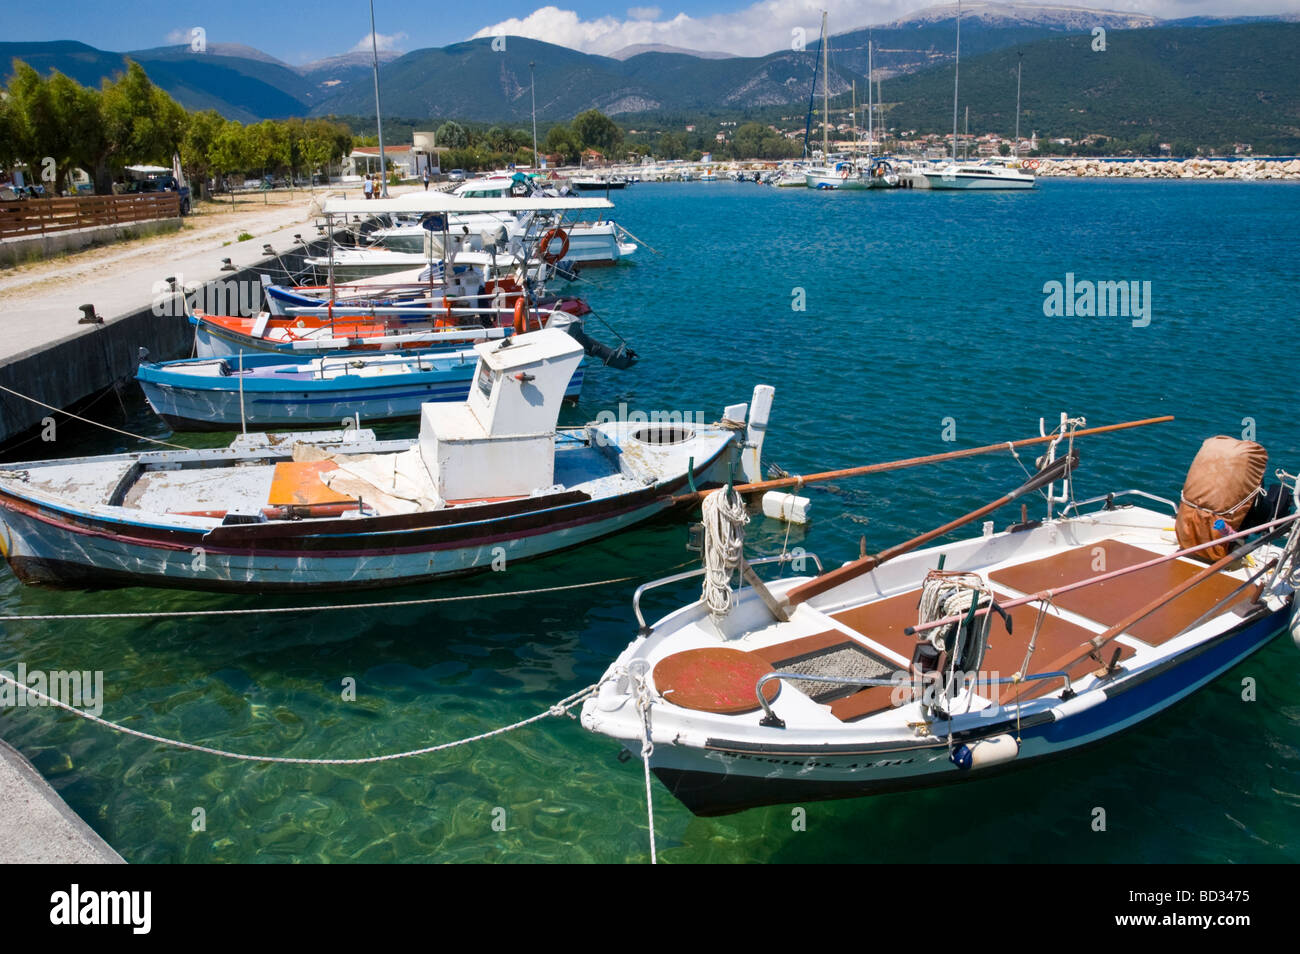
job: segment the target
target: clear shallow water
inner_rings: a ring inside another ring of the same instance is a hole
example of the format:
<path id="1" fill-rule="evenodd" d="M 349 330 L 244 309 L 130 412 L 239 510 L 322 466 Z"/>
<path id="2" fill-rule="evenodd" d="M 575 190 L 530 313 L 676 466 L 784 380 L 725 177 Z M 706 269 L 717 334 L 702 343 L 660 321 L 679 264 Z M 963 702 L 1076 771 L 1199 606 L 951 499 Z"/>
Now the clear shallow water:
<path id="1" fill-rule="evenodd" d="M 1029 195 L 829 194 L 725 183 L 640 185 L 616 195 L 618 221 L 665 254 L 638 252 L 635 265 L 588 273 L 585 294 L 644 357 L 631 372 L 592 372 L 572 423 L 608 408 L 718 412 L 763 381 L 778 388 L 766 458 L 804 473 L 1032 435 L 1039 417 L 1081 413 L 1093 425 L 1169 413 L 1177 422 L 1082 442 L 1079 497 L 1136 486 L 1173 498 L 1202 438 L 1240 432 L 1249 416 L 1274 465 L 1300 469 L 1295 296 L 1300 188 L 1290 184 L 1047 181 Z M 571 592 L 410 608 L 296 615 L 0 626 L 0 667 L 104 670 L 107 717 L 142 730 L 236 751 L 319 757 L 363 756 L 449 741 L 526 717 L 595 680 L 635 633 L 628 583 Z M 0 711 L 0 734 L 30 757 L 68 802 L 130 861 L 645 861 L 647 853 L 640 763 L 616 763 L 617 745 L 560 719 L 444 754 L 367 767 L 265 767 L 163 748 L 44 710 Z M 655 785 L 659 855 L 666 861 L 1300 861 L 1300 654 L 1283 638 L 1159 719 L 1102 746 L 1056 763 L 947 789 L 807 806 L 807 831 L 793 832 L 789 806 L 697 820 Z M 790 538 L 831 562 L 856 556 L 860 535 L 876 550 L 971 509 L 1018 483 L 1020 466 L 1004 455 L 813 487 L 814 523 Z M 627 576 L 661 576 L 688 559 L 682 526 L 667 524 L 473 580 L 340 597 L 338 601 L 455 596 Z M 64 592 L 24 588 L 0 570 L 0 614 L 301 605 L 303 597 L 248 598 L 154 590 Z M 1045 318 L 1043 284 L 1077 279 L 1151 281 L 1152 323 L 1143 329 L 1122 318 Z M 167 432 L 131 394 L 124 414 L 111 397 L 95 409 L 103 421 L 157 437 Z M 58 455 L 125 450 L 123 439 L 61 425 Z M 752 553 L 778 553 L 785 528 L 756 519 L 748 534 Z M 965 837 L 939 844 L 927 836 L 935 817 L 962 817 Z M 693 597 L 689 584 L 647 603 L 652 617 Z M 1258 702 L 1241 701 L 1241 680 L 1256 679 Z M 340 701 L 343 678 L 357 680 L 357 702 Z M 1107 809 L 1108 832 L 1090 830 L 1096 806 Z M 206 812 L 207 831 L 190 830 L 195 807 Z M 791 311 L 794 288 L 805 290 L 807 311 Z M 955 419 L 956 442 L 943 443 L 944 418 Z M 42 456 L 51 448 L 36 441 L 16 456 Z"/>

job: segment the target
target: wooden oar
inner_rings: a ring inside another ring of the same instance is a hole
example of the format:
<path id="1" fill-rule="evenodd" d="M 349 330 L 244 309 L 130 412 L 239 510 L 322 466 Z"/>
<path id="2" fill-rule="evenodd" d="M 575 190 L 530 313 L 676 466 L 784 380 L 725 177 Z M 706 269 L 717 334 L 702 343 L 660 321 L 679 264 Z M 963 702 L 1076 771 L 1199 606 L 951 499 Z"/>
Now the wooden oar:
<path id="1" fill-rule="evenodd" d="M 1004 442 L 973 448 L 842 469 L 735 485 L 734 489 L 743 494 L 772 490 L 818 482 L 897 470 L 1043 443 L 1049 442 L 1059 436 L 1054 433 L 1046 436 Z M 1156 417 L 1074 431 L 1074 438 L 1135 428 L 1175 420 L 1172 415 Z M 712 494 L 713 488 L 673 497 L 673 503 L 683 503 Z"/>
<path id="2" fill-rule="evenodd" d="M 866 556 L 823 574 L 789 591 L 786 596 L 787 605 L 793 606 L 872 570 L 888 560 L 912 550 L 955 529 L 970 523 L 1047 484 L 1060 479 L 1077 466 L 1079 456 L 1075 452 L 1051 463 L 1016 490 L 976 510 L 925 533 L 873 555 Z"/>
<path id="3" fill-rule="evenodd" d="M 1043 672 L 1066 672 L 1076 664 L 1090 657 L 1101 659 L 1099 653 L 1102 648 L 1143 618 L 1157 611 L 1201 583 L 1206 581 L 1241 558 L 1241 554 L 1234 551 L 1216 561 L 1138 610 L 1130 614 L 1118 623 L 1050 663 Z"/>

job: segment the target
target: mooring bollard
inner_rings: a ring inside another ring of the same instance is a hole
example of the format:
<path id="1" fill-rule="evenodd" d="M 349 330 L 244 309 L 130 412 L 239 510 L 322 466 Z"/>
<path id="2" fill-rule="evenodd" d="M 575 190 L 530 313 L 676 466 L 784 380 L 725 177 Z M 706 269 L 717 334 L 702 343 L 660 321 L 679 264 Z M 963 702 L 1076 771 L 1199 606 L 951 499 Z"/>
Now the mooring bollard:
<path id="1" fill-rule="evenodd" d="M 83 324 L 103 324 L 103 318 L 95 312 L 94 304 L 84 304 L 78 307 L 82 313 L 82 317 L 78 319 L 78 323 Z"/>

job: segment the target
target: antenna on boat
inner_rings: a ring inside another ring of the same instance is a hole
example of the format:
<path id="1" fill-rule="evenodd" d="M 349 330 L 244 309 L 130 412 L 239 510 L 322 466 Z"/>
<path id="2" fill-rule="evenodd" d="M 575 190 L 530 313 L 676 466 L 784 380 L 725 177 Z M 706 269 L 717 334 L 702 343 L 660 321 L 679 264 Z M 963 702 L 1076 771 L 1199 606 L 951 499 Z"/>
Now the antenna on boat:
<path id="1" fill-rule="evenodd" d="M 247 435 L 245 411 L 244 392 L 244 385 L 243 350 L 241 346 L 238 352 L 239 397 L 240 401 L 240 411 L 241 433 Z"/>

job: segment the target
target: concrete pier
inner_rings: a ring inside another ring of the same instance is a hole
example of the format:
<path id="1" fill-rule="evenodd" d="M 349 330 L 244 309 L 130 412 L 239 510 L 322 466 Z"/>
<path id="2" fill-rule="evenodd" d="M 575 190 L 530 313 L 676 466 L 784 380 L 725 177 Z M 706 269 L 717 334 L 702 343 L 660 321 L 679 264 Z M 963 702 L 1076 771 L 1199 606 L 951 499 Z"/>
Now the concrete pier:
<path id="1" fill-rule="evenodd" d="M 303 252 L 294 235 L 309 243 L 316 238 L 305 200 L 297 214 L 303 220 L 279 231 L 242 242 L 213 245 L 161 263 L 155 254 L 145 267 L 123 267 L 92 282 L 68 281 L 16 308 L 12 303 L 0 310 L 0 385 L 58 408 L 67 408 L 134 375 L 140 347 L 147 348 L 153 360 L 167 360 L 190 355 L 194 331 L 183 315 L 160 317 L 154 310 L 160 284 L 172 276 L 188 287 L 217 280 L 258 283 L 255 267 L 279 267 L 278 260 L 263 253 L 263 244 L 270 244 L 277 253 Z M 52 411 L 0 391 L 0 443 L 40 424 Z M 103 324 L 79 324 L 84 304 L 90 304 L 103 319 Z M 229 258 L 235 271 L 222 271 L 224 258 Z"/>
<path id="2" fill-rule="evenodd" d="M 21 864 L 124 864 L 124 859 L 83 821 L 60 797 L 22 754 L 0 740 L 0 865 Z"/>

